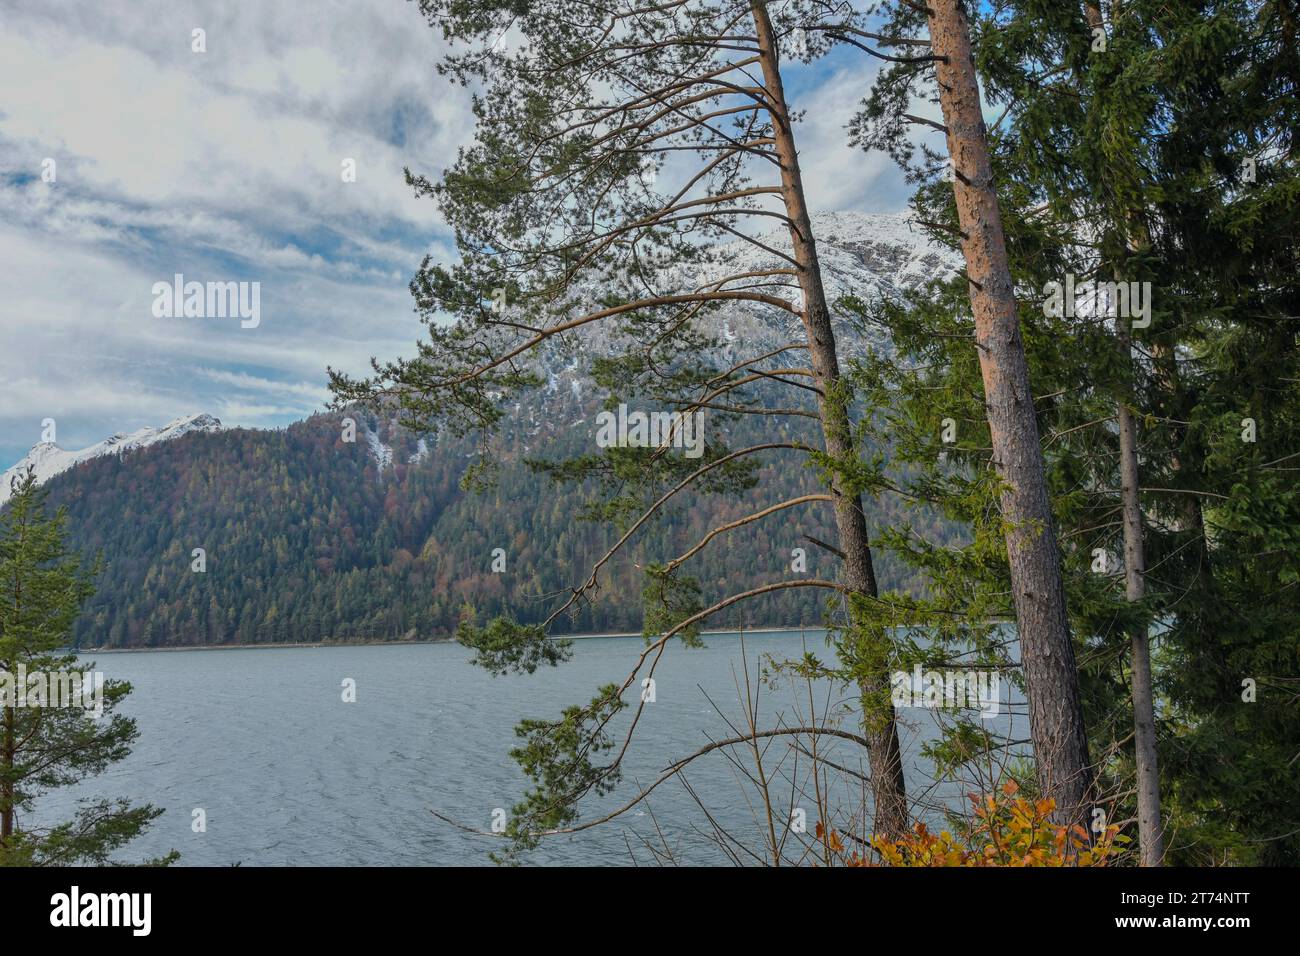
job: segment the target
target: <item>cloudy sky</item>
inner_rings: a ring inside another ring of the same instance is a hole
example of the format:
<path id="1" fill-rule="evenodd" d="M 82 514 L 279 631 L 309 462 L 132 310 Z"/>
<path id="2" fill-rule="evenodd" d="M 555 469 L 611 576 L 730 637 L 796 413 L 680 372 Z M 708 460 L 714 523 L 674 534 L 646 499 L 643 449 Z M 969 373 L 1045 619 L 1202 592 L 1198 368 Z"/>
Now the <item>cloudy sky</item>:
<path id="1" fill-rule="evenodd" d="M 140 0 L 124 3 L 0 0 L 0 379 L 0 469 L 12 464 L 40 438 L 43 418 L 56 419 L 58 443 L 68 449 L 196 412 L 213 413 L 229 426 L 280 427 L 323 407 L 327 364 L 360 372 L 369 357 L 407 354 L 420 329 L 405 286 L 424 253 L 450 258 L 449 236 L 432 200 L 416 200 L 403 182 L 402 167 L 436 176 L 472 133 L 466 95 L 436 75 L 440 39 L 407 0 L 263 0 L 235 3 Z M 876 67 L 847 51 L 787 77 L 789 93 L 807 114 L 799 137 L 813 208 L 899 212 L 908 192 L 887 159 L 849 150 L 841 125 Z M 237 320 L 154 318 L 152 285 L 180 273 L 193 280 L 260 281 L 261 323 L 245 330 Z M 346 158 L 356 162 L 356 182 L 343 182 L 340 171 Z M 193 29 L 205 30 L 206 53 L 191 51 Z"/>

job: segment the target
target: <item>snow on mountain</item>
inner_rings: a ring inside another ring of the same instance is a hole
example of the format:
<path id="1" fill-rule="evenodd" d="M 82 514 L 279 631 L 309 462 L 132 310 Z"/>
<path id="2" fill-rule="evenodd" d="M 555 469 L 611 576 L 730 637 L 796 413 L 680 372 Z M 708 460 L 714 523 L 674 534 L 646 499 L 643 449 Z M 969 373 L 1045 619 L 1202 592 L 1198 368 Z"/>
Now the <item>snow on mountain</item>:
<path id="1" fill-rule="evenodd" d="M 212 432 L 222 429 L 221 421 L 209 414 L 196 414 L 175 420 L 161 427 L 146 427 L 129 434 L 118 433 L 98 443 L 77 451 L 66 450 L 53 442 L 38 442 L 26 456 L 0 476 L 0 506 L 11 497 L 11 480 L 25 473 L 29 467 L 33 468 L 38 483 L 42 483 L 82 462 L 110 454 L 116 454 L 170 440 L 195 431 Z"/>
<path id="2" fill-rule="evenodd" d="M 932 244 L 922 229 L 907 216 L 850 212 L 825 212 L 812 216 L 827 297 L 833 305 L 844 296 L 894 299 L 932 279 L 951 276 L 961 268 L 960 257 L 947 248 Z M 755 236 L 757 243 L 739 240 L 715 246 L 712 264 L 668 264 L 658 271 L 657 291 L 665 294 L 705 285 L 729 275 L 789 267 L 780 255 L 792 252 L 788 229 L 779 225 Z M 804 337 L 800 318 L 754 302 L 727 303 L 700 319 L 720 339 L 721 359 L 758 353 Z M 555 396 L 566 383 L 577 396 L 588 382 L 587 363 L 596 356 L 617 353 L 627 342 L 604 322 L 578 328 L 561 342 L 554 340 L 543 349 L 539 360 L 548 396 Z M 883 330 L 873 339 L 832 315 L 841 357 L 888 351 L 892 348 Z M 794 285 L 765 290 L 801 305 L 799 289 Z M 594 286 L 577 299 L 599 301 L 599 288 Z M 575 349 L 587 360 L 580 363 L 573 357 Z"/>
<path id="3" fill-rule="evenodd" d="M 393 448 L 382 441 L 377 431 L 367 427 L 365 434 L 372 455 L 381 474 L 385 468 L 391 466 L 393 461 Z"/>
<path id="4" fill-rule="evenodd" d="M 850 212 L 822 212 L 811 217 L 828 298 L 832 301 L 850 293 L 862 297 L 873 294 L 895 295 L 958 267 L 957 258 L 947 249 L 931 244 L 923 230 L 907 216 Z M 719 249 L 726 271 L 770 268 L 788 264 L 751 243 L 737 240 Z M 788 229 L 779 225 L 756 237 L 762 244 L 788 255 L 791 250 Z"/>
<path id="5" fill-rule="evenodd" d="M 417 464 L 425 460 L 430 455 L 430 449 L 426 437 L 420 437 L 417 442 L 417 450 L 408 457 L 408 464 Z"/>

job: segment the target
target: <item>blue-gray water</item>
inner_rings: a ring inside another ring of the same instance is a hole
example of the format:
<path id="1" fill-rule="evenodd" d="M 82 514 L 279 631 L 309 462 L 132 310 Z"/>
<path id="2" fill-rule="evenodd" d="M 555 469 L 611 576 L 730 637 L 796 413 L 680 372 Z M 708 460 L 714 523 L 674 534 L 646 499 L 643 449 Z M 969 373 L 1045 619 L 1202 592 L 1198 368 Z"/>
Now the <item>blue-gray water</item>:
<path id="1" fill-rule="evenodd" d="M 602 683 L 622 682 L 642 645 L 636 638 L 596 638 L 576 641 L 573 661 L 529 676 L 493 677 L 468 663 L 468 651 L 454 644 L 140 652 L 93 657 L 99 671 L 135 685 L 121 711 L 137 719 L 140 735 L 130 756 L 76 791 L 57 791 L 39 801 L 33 824 L 67 818 L 75 795 L 126 797 L 167 809 L 146 834 L 115 856 L 125 862 L 178 849 L 182 865 L 415 865 L 486 864 L 498 840 L 462 831 L 434 817 L 433 808 L 469 826 L 489 830 L 495 808 L 509 808 L 523 792 L 524 776 L 508 755 L 520 717 L 555 718 L 564 706 L 589 701 Z M 550 838 L 525 861 L 552 864 L 654 864 L 641 840 L 668 847 L 685 863 L 728 862 L 710 839 L 710 817 L 757 849 L 767 828 L 758 794 L 728 759 L 716 752 L 692 765 L 687 778 L 700 803 L 678 781 L 669 781 L 621 820 L 571 836 Z M 704 650 L 670 645 L 656 672 L 655 702 L 646 706 L 626 761 L 624 781 L 612 796 L 590 804 L 583 816 L 624 803 L 670 763 L 715 740 L 735 735 L 744 713 L 741 641 L 736 635 L 709 635 Z M 777 737 L 762 755 L 784 818 L 790 806 L 804 809 L 809 832 L 818 816 L 804 758 L 792 750 L 793 737 Z M 820 631 L 753 634 L 744 639 L 752 677 L 764 655 L 798 659 L 806 645 L 824 659 L 831 656 Z M 807 686 L 784 677 L 776 690 L 761 688 L 760 726 L 802 725 L 810 709 Z M 901 715 L 909 785 L 917 795 L 929 783 L 930 767 L 917 755 L 921 742 L 933 735 L 935 712 L 910 708 Z M 813 688 L 818 720 L 833 717 L 844 730 L 857 731 L 853 696 L 823 684 Z M 832 802 L 848 811 L 861 801 L 862 782 L 851 775 L 830 771 Z M 821 738 L 833 762 L 866 770 L 856 745 Z M 1003 714 L 988 724 L 1003 733 L 1008 726 L 1006 682 L 1002 684 Z M 752 773 L 754 756 L 745 748 L 731 748 L 739 764 Z M 356 703 L 342 701 L 344 678 L 356 680 Z M 206 833 L 191 829 L 195 807 L 206 812 Z M 807 793 L 791 795 L 791 777 L 808 785 Z M 949 787 L 938 796 L 960 801 L 960 794 Z M 1015 729 L 1025 728 L 1018 708 Z"/>

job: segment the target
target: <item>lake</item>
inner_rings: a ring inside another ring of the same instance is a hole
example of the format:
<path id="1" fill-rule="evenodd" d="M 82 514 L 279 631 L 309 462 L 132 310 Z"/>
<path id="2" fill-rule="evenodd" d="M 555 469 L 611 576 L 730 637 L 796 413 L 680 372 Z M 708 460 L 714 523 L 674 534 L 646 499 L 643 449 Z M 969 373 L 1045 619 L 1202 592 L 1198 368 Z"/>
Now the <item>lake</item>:
<path id="1" fill-rule="evenodd" d="M 92 659 L 108 678 L 130 680 L 135 689 L 120 711 L 138 720 L 139 737 L 129 757 L 76 790 L 57 791 L 40 799 L 33 824 L 66 818 L 77 796 L 125 797 L 167 809 L 149 831 L 114 858 L 127 862 L 177 849 L 183 865 L 489 865 L 488 853 L 501 843 L 489 834 L 468 833 L 433 816 L 433 809 L 468 827 L 488 831 L 496 808 L 509 808 L 523 793 L 525 777 L 508 755 L 520 717 L 555 718 L 564 706 L 590 701 L 599 685 L 624 680 L 642 646 L 637 638 L 590 638 L 576 641 L 573 661 L 529 675 L 494 677 L 467 662 L 471 652 L 455 644 L 306 647 L 102 653 Z M 730 862 L 714 838 L 718 828 L 759 849 L 768 827 L 759 796 L 744 774 L 754 772 L 752 749 L 733 746 L 734 764 L 719 750 L 691 764 L 685 782 L 671 779 L 621 819 L 580 833 L 550 838 L 523 862 L 558 865 L 652 865 L 665 859 L 694 864 Z M 745 671 L 739 635 L 711 634 L 702 650 L 670 644 L 656 672 L 653 703 L 646 704 L 617 791 L 584 809 L 583 820 L 624 803 L 672 762 L 713 741 L 736 735 L 744 720 Z M 775 737 L 761 754 L 782 823 L 793 814 L 808 832 L 790 840 L 808 840 L 817 818 L 816 797 L 795 737 Z M 910 707 L 900 713 L 909 791 L 925 798 L 917 812 L 932 818 L 945 803 L 961 803 L 961 786 L 931 788 L 929 764 L 918 754 L 944 712 Z M 844 771 L 827 771 L 831 802 L 849 812 L 862 802 L 864 759 L 856 744 L 820 737 L 819 750 Z M 752 682 L 763 657 L 799 658 L 806 647 L 825 659 L 831 656 L 820 631 L 746 634 L 743 642 Z M 808 685 L 783 676 L 775 689 L 760 688 L 758 710 L 762 727 L 801 726 L 809 720 Z M 824 682 L 812 689 L 817 718 L 856 732 L 856 700 Z M 1022 702 L 1003 680 L 1001 715 L 986 722 L 995 731 L 1027 736 Z M 194 809 L 205 812 L 206 832 L 193 832 Z M 355 680 L 356 702 L 344 702 L 343 682 Z M 626 728 L 630 706 L 616 726 Z"/>

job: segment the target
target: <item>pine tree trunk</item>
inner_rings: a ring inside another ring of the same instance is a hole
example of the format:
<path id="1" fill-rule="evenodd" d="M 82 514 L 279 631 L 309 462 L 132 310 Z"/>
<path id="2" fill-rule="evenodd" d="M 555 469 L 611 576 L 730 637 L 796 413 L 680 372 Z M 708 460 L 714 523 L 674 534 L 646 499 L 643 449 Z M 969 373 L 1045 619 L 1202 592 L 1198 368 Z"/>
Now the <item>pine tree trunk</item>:
<path id="1" fill-rule="evenodd" d="M 0 847 L 7 846 L 14 829 L 14 805 L 15 799 L 14 786 L 11 778 L 16 751 L 15 712 L 13 706 L 6 706 L 4 710 L 3 727 L 3 741 L 0 745 L 0 769 L 4 774 L 4 779 L 0 783 Z"/>
<path id="2" fill-rule="evenodd" d="M 1147 625 L 1134 626 L 1131 638 L 1135 765 L 1136 769 L 1140 865 L 1152 867 L 1163 865 L 1164 847 L 1149 631 Z M 1144 524 L 1139 495 L 1140 482 L 1135 417 L 1126 402 L 1120 401 L 1117 412 L 1120 452 L 1121 496 L 1124 530 L 1126 599 L 1131 602 L 1141 601 L 1145 592 L 1145 559 Z M 1138 215 L 1129 214 L 1129 248 L 1136 252 L 1150 245 L 1150 234 Z M 1127 318 L 1116 316 L 1116 332 L 1125 365 L 1132 367 L 1131 332 Z"/>
<path id="3" fill-rule="evenodd" d="M 1137 782 L 1140 863 L 1144 866 L 1163 866 L 1163 835 L 1148 627 L 1134 627 L 1131 637 L 1132 675 L 1131 695 L 1134 708 L 1135 759 Z M 1144 523 L 1139 496 L 1139 475 L 1135 419 L 1127 404 L 1121 400 L 1117 409 L 1120 450 L 1121 494 L 1124 533 L 1126 598 L 1131 602 L 1141 601 L 1145 590 L 1145 564 Z M 1131 333 L 1123 318 L 1116 318 L 1116 330 L 1126 367 L 1132 366 Z M 1092 0 L 1084 0 L 1084 14 L 1090 30 L 1105 30 L 1105 24 L 1100 5 Z M 1130 214 L 1131 248 L 1149 243 L 1149 236 L 1140 220 Z"/>
<path id="4" fill-rule="evenodd" d="M 1104 30 L 1104 22 L 1100 4 L 1086 0 L 1084 7 L 1085 17 L 1090 29 L 1096 30 L 1099 29 Z"/>
<path id="5" fill-rule="evenodd" d="M 1144 866 L 1160 866 L 1163 859 L 1163 839 L 1148 627 L 1142 624 L 1134 627 L 1131 637 L 1132 659 L 1132 698 L 1134 709 L 1140 863 Z M 1117 411 L 1119 434 L 1121 486 L 1124 537 L 1126 598 L 1131 602 L 1141 601 L 1144 594 L 1145 555 L 1143 518 L 1139 498 L 1139 477 L 1135 419 L 1126 402 L 1120 401 Z M 1125 318 L 1117 318 L 1116 324 L 1118 336 L 1127 361 L 1131 361 L 1130 337 Z"/>
<path id="6" fill-rule="evenodd" d="M 840 372 L 833 331 L 802 181 L 799 160 L 784 95 L 777 45 L 764 2 L 754 0 L 752 8 L 767 95 L 772 106 L 775 148 L 781 167 L 782 189 L 804 304 L 802 315 L 819 394 L 818 402 L 826 452 L 834 458 L 848 458 L 855 454 L 849 411 L 849 389 Z M 875 833 L 893 838 L 904 836 L 910 829 L 902 762 L 894 708 L 888 699 L 880 700 L 889 687 L 889 673 L 882 667 L 881 671 L 864 679 L 860 688 L 864 699 L 864 735 L 868 741 Z M 838 475 L 831 481 L 839 547 L 843 552 L 843 580 L 852 591 L 873 598 L 878 594 L 870 546 L 860 494 L 843 491 Z M 862 623 L 854 619 L 855 631 Z"/>
<path id="7" fill-rule="evenodd" d="M 945 59 L 936 62 L 940 101 L 955 178 L 954 187 L 966 264 L 995 466 L 1004 484 L 1001 500 L 1033 745 L 1040 790 L 1056 801 L 1055 820 L 1061 824 L 1084 823 L 1092 782 L 1074 651 L 1066 612 L 1060 560 L 1013 287 L 991 168 L 966 15 L 959 0 L 926 0 L 932 53 Z"/>

